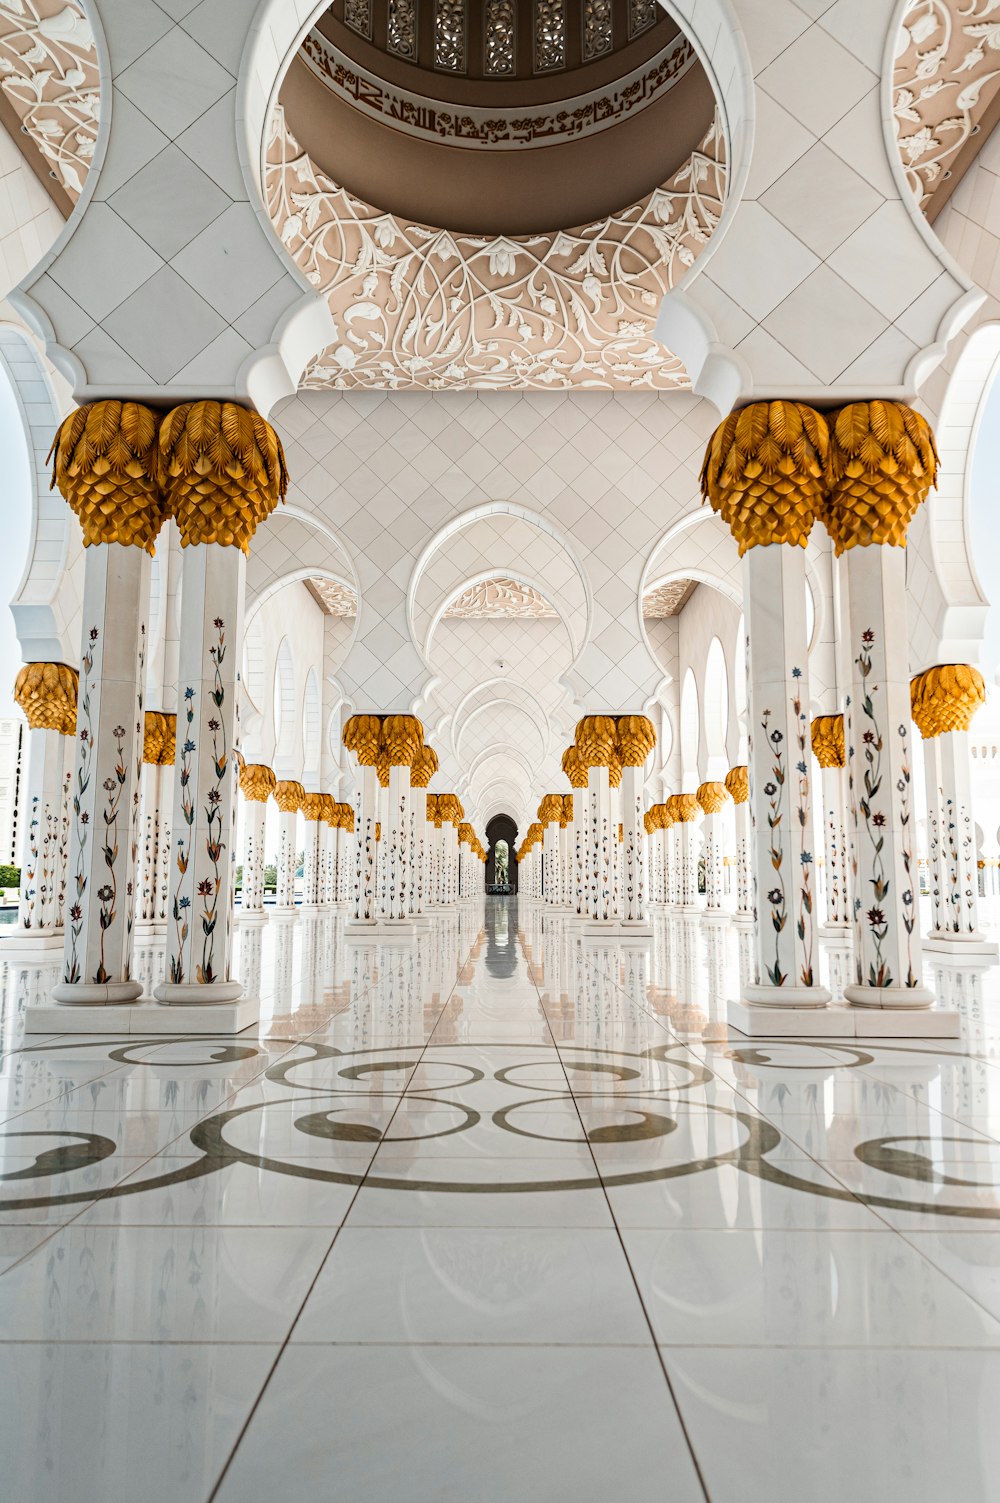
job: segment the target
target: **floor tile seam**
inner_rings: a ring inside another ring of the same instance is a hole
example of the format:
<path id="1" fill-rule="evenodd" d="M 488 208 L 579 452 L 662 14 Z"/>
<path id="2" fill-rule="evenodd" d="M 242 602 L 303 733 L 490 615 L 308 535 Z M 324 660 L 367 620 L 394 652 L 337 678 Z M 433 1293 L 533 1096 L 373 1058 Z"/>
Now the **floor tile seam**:
<path id="1" fill-rule="evenodd" d="M 879 1207 L 872 1204 L 869 1192 L 862 1192 L 855 1189 L 831 1166 L 841 1160 L 820 1160 L 807 1153 L 807 1157 L 824 1173 L 831 1177 L 856 1201 L 885 1223 L 889 1228 L 905 1238 L 905 1229 L 896 1225 L 888 1219 L 889 1214 L 897 1214 L 911 1212 L 915 1214 L 939 1214 L 951 1221 L 962 1220 L 947 1211 L 937 1212 L 932 1208 L 929 1212 L 920 1207 Z M 967 1228 L 960 1225 L 952 1228 L 957 1231 L 974 1230 L 989 1231 L 988 1227 Z M 1000 1233 L 1000 1213 L 996 1220 L 996 1230 Z M 861 1160 L 856 1161 L 864 1167 Z M 943 1226 L 941 1230 L 951 1229 Z"/>
<path id="2" fill-rule="evenodd" d="M 970 1129 L 985 1141 L 1000 1144 L 1000 1134 L 988 1134 L 971 1123 L 958 1116 L 939 1107 L 935 1107 L 920 1099 L 915 1093 L 915 1089 L 895 1085 L 894 1082 L 868 1075 L 864 1078 L 871 1080 L 878 1080 L 885 1085 L 898 1090 L 910 1100 L 914 1102 L 924 1110 L 945 1120 Z M 952 1055 L 948 1057 L 962 1059 L 974 1057 L 962 1055 Z"/>
<path id="3" fill-rule="evenodd" d="M 32 1249 L 6 1268 L 0 1271 L 0 1278 L 11 1272 L 29 1257 L 34 1256 L 45 1243 L 55 1236 L 71 1227 L 100 1201 L 110 1197 L 112 1191 L 119 1185 L 130 1179 L 161 1155 L 162 1149 L 154 1153 L 136 1163 L 135 1167 L 116 1182 L 95 1194 L 92 1200 L 81 1204 L 74 1214 L 65 1221 L 53 1227 L 51 1234 L 40 1242 Z"/>
<path id="4" fill-rule="evenodd" d="M 368 1177 L 370 1163 L 356 1187 L 343 1217 L 337 1227 L 291 1322 L 233 1443 L 206 1498 L 206 1503 L 214 1503 L 240 1447 L 250 1428 L 285 1352 L 292 1343 L 292 1338 L 302 1314 L 333 1251 L 340 1232 L 344 1227 Z M 430 1033 L 421 1050 L 421 1060 L 445 1010 L 444 1006 L 436 1019 Z M 457 975 L 448 992 L 446 1005 L 451 1001 L 458 984 Z M 466 960 L 474 945 L 474 939 L 467 948 Z M 395 1115 L 395 1110 L 387 1125 L 388 1130 Z"/>
<path id="5" fill-rule="evenodd" d="M 40 1102 L 28 1107 L 23 1107 L 9 1116 L 0 1116 L 0 1131 L 7 1127 L 10 1123 L 28 1112 L 50 1106 L 52 1102 L 57 1101 L 80 1090 L 85 1090 L 98 1081 L 105 1080 L 124 1071 L 126 1067 L 124 1064 L 116 1064 L 114 1068 L 95 1077 L 90 1081 L 81 1082 L 78 1086 L 74 1086 L 71 1092 L 60 1091 Z"/>
<path id="6" fill-rule="evenodd" d="M 983 1299 L 960 1282 L 956 1275 L 950 1272 L 934 1259 L 932 1255 L 913 1242 L 914 1229 L 909 1229 L 910 1236 L 905 1229 L 896 1228 L 898 1232 L 917 1255 L 959 1290 L 982 1311 L 984 1312 L 997 1328 L 998 1336 L 997 1343 L 1000 1348 L 1000 1317 L 984 1303 Z M 1000 1235 L 1000 1221 L 998 1223 L 995 1235 Z"/>
<path id="7" fill-rule="evenodd" d="M 657 1356 L 670 1403 L 684 1439 L 695 1475 L 706 1503 L 711 1503 L 706 1480 L 690 1434 L 677 1400 L 672 1380 L 657 1346 Z M 655 1344 L 656 1332 L 633 1266 L 623 1239 L 598 1165 L 594 1157 L 594 1170 L 599 1180 L 607 1209 L 616 1232 L 623 1257 L 649 1334 Z M 586 1127 L 567 1072 L 560 1045 L 539 992 L 539 1002 L 560 1061 L 570 1098 L 576 1107 L 581 1129 L 586 1139 Z M 593 1157 L 593 1146 L 589 1145 Z"/>

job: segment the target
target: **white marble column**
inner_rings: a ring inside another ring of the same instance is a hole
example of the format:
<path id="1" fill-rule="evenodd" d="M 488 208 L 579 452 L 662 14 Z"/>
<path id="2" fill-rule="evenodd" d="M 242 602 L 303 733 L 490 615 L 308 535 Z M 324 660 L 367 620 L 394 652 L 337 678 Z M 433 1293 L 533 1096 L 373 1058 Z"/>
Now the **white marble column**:
<path id="1" fill-rule="evenodd" d="M 573 900 L 573 865 L 574 857 L 573 844 L 572 803 L 567 806 L 565 797 L 562 798 L 563 811 L 559 821 L 559 862 L 560 882 L 558 905 L 562 908 L 569 908 Z"/>
<path id="2" fill-rule="evenodd" d="M 306 792 L 302 805 L 302 811 L 304 819 L 304 839 L 302 909 L 312 911 L 320 906 L 320 850 L 324 808 L 322 794 Z"/>
<path id="3" fill-rule="evenodd" d="M 932 434 L 924 418 L 902 403 L 879 400 L 851 403 L 839 411 L 831 427 L 824 520 L 840 560 L 844 631 L 850 664 L 850 695 L 844 715 L 852 836 L 851 900 L 854 908 L 856 983 L 843 988 L 846 999 L 856 1006 L 918 1010 L 932 1005 L 934 993 L 922 983 L 923 962 L 918 917 L 919 888 L 913 800 L 905 540 L 908 523 L 935 481 L 937 458 Z"/>
<path id="4" fill-rule="evenodd" d="M 972 804 L 969 728 L 974 715 L 985 700 L 985 687 L 980 671 L 967 664 L 947 664 L 930 669 L 914 678 L 911 687 L 912 713 L 923 739 L 932 899 L 932 927 L 925 939 L 926 948 L 944 954 L 996 954 L 996 945 L 986 939 L 979 928 L 979 889 L 975 819 Z"/>
<path id="5" fill-rule="evenodd" d="M 559 829 L 557 817 L 552 806 L 553 796 L 547 795 L 540 806 L 540 816 L 543 826 L 544 889 L 543 896 L 547 906 L 554 907 L 559 901 Z M 546 813 L 541 814 L 543 807 Z"/>
<path id="6" fill-rule="evenodd" d="M 729 800 L 729 795 L 723 782 L 711 781 L 699 786 L 696 797 L 705 816 L 703 832 L 706 884 L 706 913 L 718 915 L 722 913 L 724 879 L 722 822 L 724 809 Z"/>
<path id="7" fill-rule="evenodd" d="M 649 925 L 645 835 L 642 817 L 643 766 L 625 762 L 623 766 L 621 792 L 623 839 L 623 885 L 621 899 L 621 922 L 631 930 L 647 932 Z"/>
<path id="8" fill-rule="evenodd" d="M 276 779 L 272 769 L 262 764 L 245 764 L 240 770 L 239 781 L 245 807 L 244 839 L 241 910 L 244 915 L 264 915 L 264 873 L 265 861 L 264 840 L 267 799 L 275 789 Z"/>
<path id="9" fill-rule="evenodd" d="M 735 808 L 736 909 L 733 922 L 747 926 L 753 921 L 753 888 L 750 865 L 751 845 L 751 825 L 747 766 L 741 764 L 730 769 L 726 776 L 725 785 L 734 802 Z"/>
<path id="10" fill-rule="evenodd" d="M 849 793 L 857 867 L 853 887 L 856 982 L 843 990 L 849 1002 L 869 1007 L 928 1007 L 934 995 L 922 982 L 922 953 L 918 919 L 918 876 L 912 779 L 912 755 L 905 578 L 906 556 L 902 548 L 874 545 L 849 548 L 844 563 L 852 676 L 845 720 Z"/>
<path id="11" fill-rule="evenodd" d="M 76 697 L 76 671 L 63 664 L 30 664 L 19 673 L 14 696 L 27 718 L 25 821 L 21 846 L 21 880 L 17 929 L 10 930 L 6 948 L 15 942 L 20 950 L 61 949 L 63 941 L 66 871 L 70 807 L 69 794 L 75 751 Z"/>
<path id="12" fill-rule="evenodd" d="M 297 837 L 298 815 L 305 797 L 305 790 L 302 784 L 292 779 L 276 782 L 274 796 L 279 811 L 278 834 L 276 912 L 285 915 L 295 911 L 295 887 L 297 864 Z"/>
<path id="13" fill-rule="evenodd" d="M 383 921 L 395 923 L 409 919 L 410 838 L 410 767 L 408 763 L 390 765 L 389 783 L 386 792 L 386 812 L 382 822 L 382 839 L 385 849 L 385 886 L 381 911 Z"/>
<path id="14" fill-rule="evenodd" d="M 810 744 L 805 549 L 777 542 L 749 548 L 743 557 L 744 605 L 747 628 L 750 738 L 749 777 L 751 820 L 751 862 L 755 880 L 757 982 L 747 990 L 747 1000 L 755 1005 L 824 1007 L 830 994 L 818 984 L 817 923 L 812 844 L 812 820 L 809 760 Z"/>
<path id="15" fill-rule="evenodd" d="M 826 917 L 821 932 L 828 935 L 845 935 L 851 928 L 848 882 L 847 824 L 844 785 L 845 746 L 844 741 L 844 719 L 841 714 L 814 717 L 811 727 L 811 746 L 820 767 L 820 794 L 824 844 L 824 877 Z"/>
<path id="16" fill-rule="evenodd" d="M 668 802 L 675 821 L 674 829 L 675 907 L 687 913 L 700 911 L 697 876 L 699 845 L 697 822 L 699 807 L 695 794 L 672 795 Z"/>
<path id="17" fill-rule="evenodd" d="M 184 550 L 182 569 L 183 609 L 179 650 L 179 707 L 171 838 L 172 870 L 166 981 L 155 991 L 158 1001 L 174 1004 L 229 1002 L 241 997 L 244 988 L 231 975 L 235 869 L 234 839 L 238 780 L 238 692 L 245 590 L 246 558 L 239 547 L 201 542 Z"/>
<path id="18" fill-rule="evenodd" d="M 63 981 L 52 990 L 56 1002 L 96 1004 L 133 1001 L 141 994 L 141 984 L 131 977 L 143 724 L 143 707 L 151 558 L 142 547 L 111 542 L 88 547 L 85 553 L 81 661 L 75 762 L 70 789 L 70 838 L 67 873 Z M 131 624 L 128 633 L 121 630 L 123 621 Z"/>

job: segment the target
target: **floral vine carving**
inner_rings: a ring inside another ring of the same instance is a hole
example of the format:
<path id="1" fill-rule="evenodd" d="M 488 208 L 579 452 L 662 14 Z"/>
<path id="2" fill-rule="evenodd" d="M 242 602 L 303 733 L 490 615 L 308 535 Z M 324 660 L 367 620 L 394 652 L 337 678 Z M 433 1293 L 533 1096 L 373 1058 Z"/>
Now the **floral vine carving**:
<path id="1" fill-rule="evenodd" d="M 716 119 L 702 145 L 664 187 L 606 219 L 575 231 L 520 237 L 460 235 L 404 221 L 364 203 L 321 174 L 287 130 L 280 108 L 272 118 L 265 173 L 267 207 L 281 239 L 311 284 L 327 296 L 336 325 L 336 342 L 310 367 L 303 384 L 323 388 L 596 388 L 659 390 L 689 385 L 681 363 L 655 339 L 654 324 L 664 292 L 685 272 L 717 226 L 726 184 L 722 124 Z"/>
<path id="2" fill-rule="evenodd" d="M 861 633 L 861 648 L 857 658 L 862 688 L 860 707 L 862 759 L 864 764 L 861 774 L 858 807 L 871 854 L 871 904 L 864 912 L 863 920 L 867 925 L 874 948 L 874 959 L 870 962 L 867 985 L 885 989 L 895 985 L 895 979 L 883 948 L 888 934 L 887 902 L 892 887 L 885 866 L 884 843 L 885 811 L 877 806 L 883 786 L 882 755 L 885 748 L 883 734 L 875 709 L 873 693 L 876 686 L 868 687 L 872 666 L 871 649 L 875 642 L 874 629 L 866 628 Z M 855 912 L 860 915 L 865 903 L 859 894 L 855 899 Z"/>
<path id="3" fill-rule="evenodd" d="M 782 972 L 780 964 L 780 936 L 787 923 L 787 897 L 785 884 L 782 822 L 784 818 L 784 798 L 787 776 L 783 746 L 784 735 L 777 727 L 769 729 L 772 710 L 764 708 L 761 718 L 761 729 L 771 749 L 772 764 L 770 777 L 762 789 L 767 801 L 767 820 L 770 833 L 770 860 L 775 876 L 772 880 L 773 884 L 766 894 L 775 938 L 775 956 L 773 966 L 764 968 L 772 985 L 782 986 L 787 979 L 787 972 Z"/>
<path id="4" fill-rule="evenodd" d="M 179 780 L 181 795 L 181 815 L 188 832 L 186 840 L 183 836 L 177 837 L 174 859 L 177 872 L 177 883 L 172 902 L 171 913 L 175 931 L 175 943 L 170 960 L 170 979 L 172 984 L 183 984 L 185 977 L 184 955 L 189 929 L 191 900 L 182 890 L 189 864 L 194 816 L 194 805 L 191 783 L 193 767 L 192 758 L 197 748 L 192 736 L 192 728 L 195 716 L 195 689 L 190 685 L 185 687 L 183 697 L 185 724 L 185 737 L 181 745 Z"/>
<path id="5" fill-rule="evenodd" d="M 99 637 L 98 627 L 90 626 L 82 660 L 77 715 L 79 750 L 72 801 L 75 843 L 77 852 L 77 864 L 73 879 L 73 891 L 69 914 L 70 945 L 64 973 L 65 983 L 76 983 L 81 980 L 82 968 L 80 943 L 83 927 L 83 902 L 88 884 L 86 855 L 89 832 L 89 814 L 83 804 L 91 783 L 93 752 L 92 697 L 95 686 L 91 679 Z"/>
<path id="6" fill-rule="evenodd" d="M 940 184 L 950 178 L 958 157 L 977 131 L 1000 86 L 1000 19 L 997 0 L 912 0 L 902 22 L 902 36 L 894 67 L 893 110 L 897 139 L 907 179 L 917 201 L 926 211 Z"/>
<path id="7" fill-rule="evenodd" d="M 795 928 L 802 948 L 803 958 L 800 970 L 800 981 L 803 986 L 812 986 L 815 980 L 812 961 L 814 922 L 813 918 L 814 902 L 811 882 L 813 859 L 812 852 L 804 848 L 800 852 L 801 873 L 798 900 L 799 912 Z M 809 825 L 809 781 L 808 758 L 810 746 L 810 729 L 808 716 L 797 689 L 793 703 L 793 709 L 796 719 L 796 737 L 799 755 L 796 765 L 797 783 L 796 815 L 800 830 L 806 831 Z M 802 678 L 802 669 L 796 666 L 792 670 L 793 680 L 798 684 Z"/>
<path id="8" fill-rule="evenodd" d="M 2 0 L 0 7 L 0 87 L 21 122 L 21 128 L 47 162 L 52 175 L 74 203 L 80 195 L 94 155 L 100 111 L 99 68 L 92 28 L 78 0 Z"/>
<path id="9" fill-rule="evenodd" d="M 218 906 L 221 889 L 221 865 L 226 846 L 224 838 L 222 790 L 228 769 L 228 756 L 223 715 L 226 693 L 221 670 L 226 654 L 225 623 L 220 616 L 213 621 L 217 638 L 208 651 L 213 667 L 213 683 L 209 693 L 215 712 L 206 723 L 211 736 L 212 777 L 207 788 L 204 815 L 206 823 L 205 849 L 213 875 L 199 880 L 197 892 L 203 903 L 201 915 L 202 937 L 202 958 L 195 970 L 199 984 L 210 984 L 217 979 L 214 966 L 215 931 L 218 919 Z"/>

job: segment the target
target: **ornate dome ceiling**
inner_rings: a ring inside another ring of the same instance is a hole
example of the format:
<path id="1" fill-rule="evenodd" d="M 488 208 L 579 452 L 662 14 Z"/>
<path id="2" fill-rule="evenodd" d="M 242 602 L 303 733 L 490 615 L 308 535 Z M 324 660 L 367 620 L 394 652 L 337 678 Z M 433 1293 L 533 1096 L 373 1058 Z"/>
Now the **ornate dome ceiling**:
<path id="1" fill-rule="evenodd" d="M 711 87 L 689 41 L 655 0 L 338 0 L 305 39 L 281 91 L 288 129 L 320 170 L 350 193 L 393 214 L 461 233 L 524 235 L 570 228 L 617 211 L 663 184 L 707 135 L 715 107 Z"/>

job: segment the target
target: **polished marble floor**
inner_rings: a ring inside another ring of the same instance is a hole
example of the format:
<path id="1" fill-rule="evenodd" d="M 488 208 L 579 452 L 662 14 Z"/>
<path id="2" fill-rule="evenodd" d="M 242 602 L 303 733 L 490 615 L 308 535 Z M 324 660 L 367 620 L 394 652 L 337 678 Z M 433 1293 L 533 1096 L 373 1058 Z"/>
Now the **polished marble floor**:
<path id="1" fill-rule="evenodd" d="M 345 944 L 343 919 L 306 916 L 241 929 L 241 974 L 260 983 L 262 1025 L 238 1040 L 23 1037 L 22 1008 L 52 985 L 52 965 L 0 963 L 0 1495 L 20 1503 L 361 1503 L 500 1503 L 659 1499 L 675 1503 L 909 1503 L 1000 1500 L 1000 988 L 997 971 L 935 964 L 927 975 L 963 1016 L 964 1039 L 935 1045 L 747 1044 L 721 1021 L 747 959 L 747 935 L 690 918 L 657 916 L 650 946 L 582 945 L 569 921 L 510 899 L 490 899 L 434 921 L 416 944 Z M 835 988 L 843 978 L 844 954 L 830 948 L 823 964 Z M 152 980 L 163 957 L 151 947 L 141 958 Z"/>

